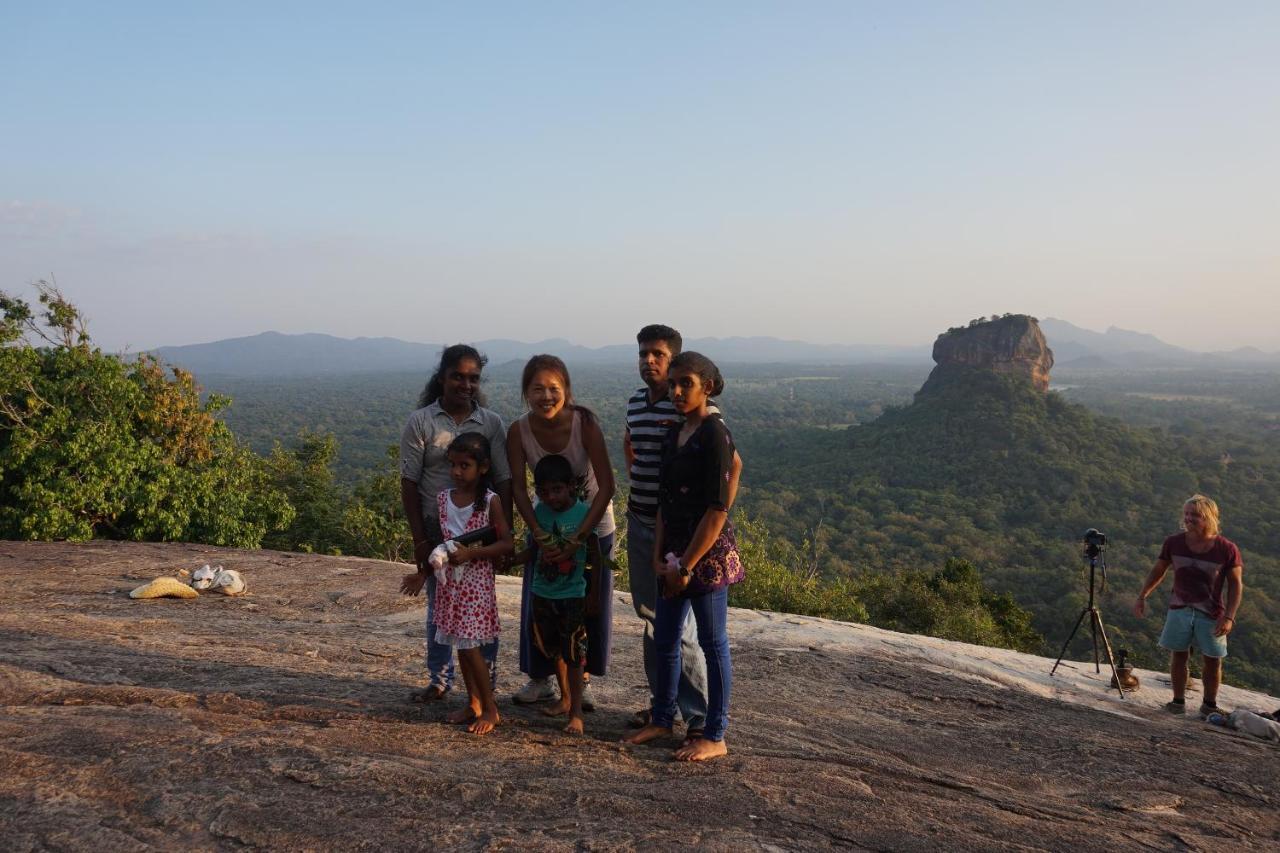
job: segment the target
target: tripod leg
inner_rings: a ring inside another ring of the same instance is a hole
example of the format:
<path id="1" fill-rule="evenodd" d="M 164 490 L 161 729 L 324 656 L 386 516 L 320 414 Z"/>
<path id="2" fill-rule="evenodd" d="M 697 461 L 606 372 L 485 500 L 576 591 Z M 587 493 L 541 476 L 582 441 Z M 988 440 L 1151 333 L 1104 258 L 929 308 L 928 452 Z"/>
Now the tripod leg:
<path id="1" fill-rule="evenodd" d="M 1081 613 L 1076 623 L 1064 644 L 1056 662 L 1050 674 L 1052 676 L 1060 664 L 1071 641 L 1078 630 L 1086 614 L 1090 612 L 1089 608 L 1085 608 Z"/>
<path id="2" fill-rule="evenodd" d="M 1100 673 L 1100 667 L 1099 650 L 1097 637 L 1098 633 L 1098 626 L 1100 623 L 1100 615 L 1096 609 L 1091 609 L 1091 630 L 1093 649 L 1095 664 L 1095 672 Z"/>
<path id="3" fill-rule="evenodd" d="M 1105 631 L 1105 629 L 1099 613 L 1095 610 L 1093 614 L 1093 618 L 1096 623 L 1096 631 L 1101 634 L 1107 659 L 1109 663 L 1121 698 L 1125 698 L 1124 688 L 1115 665 L 1111 647 Z"/>

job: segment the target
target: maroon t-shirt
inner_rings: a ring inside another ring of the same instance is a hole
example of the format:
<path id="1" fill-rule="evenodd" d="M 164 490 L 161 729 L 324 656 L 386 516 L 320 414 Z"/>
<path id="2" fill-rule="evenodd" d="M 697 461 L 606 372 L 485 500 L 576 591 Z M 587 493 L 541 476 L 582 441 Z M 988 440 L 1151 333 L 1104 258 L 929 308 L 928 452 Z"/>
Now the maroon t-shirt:
<path id="1" fill-rule="evenodd" d="M 1223 611 L 1222 590 L 1229 570 L 1243 561 L 1236 545 L 1221 535 L 1217 536 L 1208 550 L 1201 552 L 1192 551 L 1187 545 L 1185 532 L 1166 538 L 1158 559 L 1170 562 L 1174 571 L 1174 582 L 1170 602 L 1170 609 L 1192 607 L 1218 619 Z"/>

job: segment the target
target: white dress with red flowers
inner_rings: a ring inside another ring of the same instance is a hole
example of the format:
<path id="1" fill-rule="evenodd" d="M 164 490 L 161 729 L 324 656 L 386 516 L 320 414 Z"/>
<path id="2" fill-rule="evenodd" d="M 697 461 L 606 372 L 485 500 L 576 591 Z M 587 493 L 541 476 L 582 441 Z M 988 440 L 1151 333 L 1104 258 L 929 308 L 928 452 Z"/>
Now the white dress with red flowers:
<path id="1" fill-rule="evenodd" d="M 448 565 L 441 571 L 449 574 L 447 581 L 442 578 L 437 581 L 435 611 L 436 641 L 460 648 L 476 648 L 496 640 L 500 631 L 493 566 L 489 559 L 469 561 L 458 567 Z M 459 524 L 457 507 L 450 513 L 452 489 L 437 494 L 438 515 L 446 539 L 483 528 L 489 524 L 488 503 L 497 496 L 491 491 L 486 492 L 484 508 L 472 511 L 464 524 Z"/>

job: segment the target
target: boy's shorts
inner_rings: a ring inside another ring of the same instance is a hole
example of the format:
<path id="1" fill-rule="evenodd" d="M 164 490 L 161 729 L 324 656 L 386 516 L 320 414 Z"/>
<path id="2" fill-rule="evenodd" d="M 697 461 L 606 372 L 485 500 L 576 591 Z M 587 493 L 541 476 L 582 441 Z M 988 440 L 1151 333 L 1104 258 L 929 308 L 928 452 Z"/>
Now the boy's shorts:
<path id="1" fill-rule="evenodd" d="M 548 658 L 564 660 L 570 666 L 585 666 L 587 650 L 587 634 L 585 624 L 585 598 L 548 599 L 534 594 L 532 602 L 533 627 L 532 640 L 541 653 Z"/>
<path id="2" fill-rule="evenodd" d="M 1225 636 L 1214 636 L 1213 632 L 1217 621 L 1205 613 L 1193 607 L 1183 607 L 1169 610 L 1164 628 L 1159 641 L 1160 646 L 1170 651 L 1179 652 L 1188 651 L 1193 643 L 1205 657 L 1216 658 L 1223 658 L 1227 656 L 1227 644 Z"/>

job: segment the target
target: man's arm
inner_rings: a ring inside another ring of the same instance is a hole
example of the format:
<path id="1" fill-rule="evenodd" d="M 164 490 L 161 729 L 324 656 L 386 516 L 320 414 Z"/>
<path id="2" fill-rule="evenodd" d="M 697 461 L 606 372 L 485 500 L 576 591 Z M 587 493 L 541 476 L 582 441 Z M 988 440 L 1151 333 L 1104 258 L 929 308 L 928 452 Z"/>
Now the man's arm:
<path id="1" fill-rule="evenodd" d="M 1243 589 L 1242 572 L 1242 566 L 1237 565 L 1229 569 L 1226 582 L 1227 592 L 1227 599 L 1224 611 L 1217 621 L 1214 632 L 1214 636 L 1224 636 L 1233 630 L 1235 626 L 1236 615 L 1241 602 Z"/>
<path id="2" fill-rule="evenodd" d="M 1160 559 L 1156 562 L 1150 571 L 1143 585 L 1133 606 L 1133 613 L 1140 618 L 1145 615 L 1146 599 L 1163 580 L 1171 563 L 1167 560 Z"/>
<path id="3" fill-rule="evenodd" d="M 624 431 L 624 442 L 623 444 L 624 456 L 627 467 L 628 473 L 632 471 L 635 461 L 635 454 L 632 447 L 629 426 Z"/>

